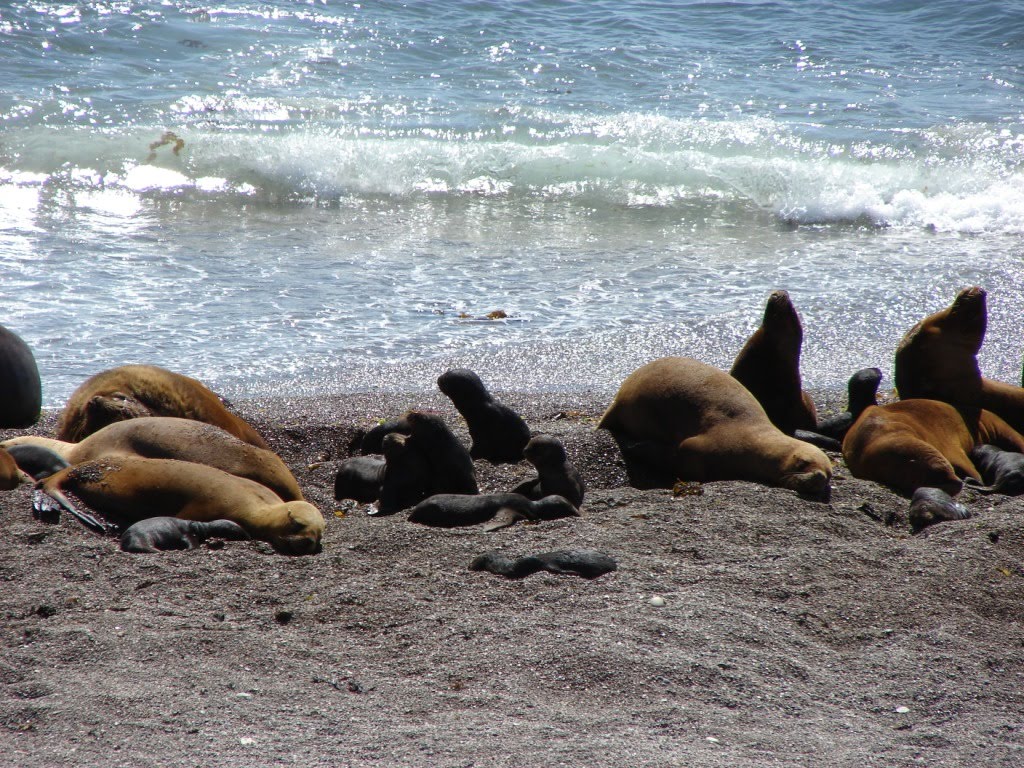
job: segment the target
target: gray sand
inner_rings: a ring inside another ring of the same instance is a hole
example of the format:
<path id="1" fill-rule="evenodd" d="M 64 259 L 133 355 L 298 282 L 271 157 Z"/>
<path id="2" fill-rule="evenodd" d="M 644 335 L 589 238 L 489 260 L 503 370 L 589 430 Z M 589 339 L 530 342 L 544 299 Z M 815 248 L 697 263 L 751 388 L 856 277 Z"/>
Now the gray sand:
<path id="1" fill-rule="evenodd" d="M 830 502 L 807 501 L 788 491 L 739 482 L 705 484 L 694 496 L 629 489 L 614 441 L 592 428 L 607 399 L 602 395 L 499 395 L 539 431 L 559 436 L 589 484 L 583 516 L 485 533 L 478 529 L 437 530 L 412 525 L 402 514 L 382 519 L 332 499 L 334 471 L 360 429 L 412 406 L 434 406 L 465 439 L 456 411 L 438 395 L 371 395 L 237 404 L 293 469 L 304 491 L 329 519 L 322 555 L 284 558 L 256 541 L 154 555 L 130 555 L 69 519 L 50 527 L 31 519 L 29 488 L 0 494 L 0 608 L 4 616 L 0 665 L 0 765 L 21 766 L 536 766 L 1007 766 L 1024 764 L 1024 501 L 964 491 L 960 498 L 978 517 L 909 535 L 906 499 L 850 476 L 839 459 Z M 616 557 L 620 569 L 593 581 L 541 572 L 518 582 L 467 568 L 475 556 L 493 548 L 511 557 L 571 547 L 595 548 Z M 477 462 L 482 491 L 504 491 L 534 473 L 527 463 L 496 468 Z M 52 413 L 33 432 L 50 433 Z"/>

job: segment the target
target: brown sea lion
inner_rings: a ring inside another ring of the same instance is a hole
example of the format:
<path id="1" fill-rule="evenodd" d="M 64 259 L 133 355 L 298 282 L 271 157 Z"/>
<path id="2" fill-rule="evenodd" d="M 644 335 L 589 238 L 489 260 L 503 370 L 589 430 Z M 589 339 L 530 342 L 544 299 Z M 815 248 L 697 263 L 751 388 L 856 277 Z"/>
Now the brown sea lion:
<path id="1" fill-rule="evenodd" d="M 612 431 L 628 460 L 661 462 L 676 479 L 691 481 L 748 480 L 792 489 L 803 494 L 820 495 L 827 490 L 832 472 L 831 462 L 820 449 L 782 433 L 768 418 L 763 408 L 744 386 L 724 372 L 690 358 L 668 357 L 644 365 L 626 378 L 598 426 Z"/>
<path id="2" fill-rule="evenodd" d="M 231 540 L 247 540 L 251 538 L 240 525 L 229 520 L 216 520 L 207 522 L 183 519 L 175 517 L 151 517 L 135 523 L 126 529 L 120 538 L 120 546 L 123 551 L 134 553 L 149 553 L 165 551 L 194 549 L 204 542 L 212 538 Z"/>
<path id="3" fill-rule="evenodd" d="M 88 379 L 72 393 L 58 423 L 57 438 L 76 443 L 110 423 L 146 416 L 171 416 L 195 420 L 215 425 L 244 441 L 260 448 L 269 449 L 267 443 L 248 423 L 228 410 L 219 397 L 196 379 L 151 365 L 129 365 L 103 371 Z"/>
<path id="4" fill-rule="evenodd" d="M 156 459 L 120 456 L 96 459 L 71 466 L 40 482 L 40 489 L 73 515 L 75 507 L 65 494 L 70 493 L 101 516 L 123 526 L 151 517 L 167 516 L 208 522 L 223 519 L 238 523 L 251 537 L 270 543 L 279 553 L 296 555 L 315 554 L 321 550 L 321 539 L 325 526 L 322 514 L 306 501 L 284 501 L 263 485 L 204 465 L 170 459 Z"/>
<path id="5" fill-rule="evenodd" d="M 802 388 L 799 364 L 803 334 L 800 318 L 787 292 L 782 290 L 773 292 L 768 300 L 761 325 L 749 338 L 736 357 L 730 374 L 751 392 L 764 409 L 772 423 L 787 435 L 793 435 L 796 430 L 814 431 L 817 423 L 815 406 L 812 400 Z"/>
<path id="6" fill-rule="evenodd" d="M 37 445 L 49 448 L 72 465 L 107 456 L 130 456 L 173 459 L 203 464 L 258 482 L 272 490 L 284 501 L 302 500 L 303 496 L 296 480 L 284 462 L 272 451 L 256 447 L 211 424 L 177 417 L 149 417 L 113 423 L 95 432 L 77 444 L 36 436 L 22 436 L 3 442 L 0 446 Z"/>
<path id="7" fill-rule="evenodd" d="M 516 463 L 523 459 L 523 450 L 531 436 L 530 428 L 514 410 L 496 400 L 487 389 L 478 375 L 470 369 L 449 369 L 437 379 L 438 387 L 453 403 L 466 422 L 472 441 L 469 453 L 472 458 L 487 460 L 493 464 Z"/>
<path id="8" fill-rule="evenodd" d="M 939 488 L 954 496 L 962 489 L 962 479 L 968 477 L 980 482 L 981 477 L 968 454 L 978 444 L 993 444 L 1011 450 L 1024 451 L 1024 438 L 993 412 L 979 409 L 958 409 L 947 403 L 928 399 L 911 399 L 867 408 L 848 432 L 843 443 L 843 456 L 852 474 L 856 477 L 881 483 L 909 496 L 922 487 Z"/>
<path id="9" fill-rule="evenodd" d="M 929 398 L 961 406 L 982 408 L 996 413 L 1017 431 L 1024 432 L 1024 388 L 982 377 L 977 358 L 987 327 L 986 290 L 975 286 L 961 290 L 950 306 L 923 319 L 913 326 L 902 339 L 895 354 L 895 385 L 902 399 Z"/>
<path id="10" fill-rule="evenodd" d="M 38 420 L 41 410 L 42 391 L 40 377 L 35 359 L 30 348 L 17 334 L 0 325 L 0 428 L 23 428 L 31 426 Z"/>

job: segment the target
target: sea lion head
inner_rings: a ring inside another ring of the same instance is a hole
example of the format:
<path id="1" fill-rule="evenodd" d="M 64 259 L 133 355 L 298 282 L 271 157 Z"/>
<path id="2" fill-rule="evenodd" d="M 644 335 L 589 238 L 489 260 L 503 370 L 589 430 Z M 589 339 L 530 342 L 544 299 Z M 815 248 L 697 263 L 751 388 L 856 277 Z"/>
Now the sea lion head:
<path id="1" fill-rule="evenodd" d="M 551 495 L 542 498 L 535 503 L 534 510 L 540 519 L 549 520 L 580 515 L 578 509 L 569 501 L 565 498 L 559 495 Z"/>
<path id="2" fill-rule="evenodd" d="M 564 447 L 559 440 L 549 435 L 540 435 L 532 437 L 523 450 L 523 455 L 533 466 L 558 466 L 566 461 L 567 455 Z"/>
<path id="3" fill-rule="evenodd" d="M 803 333 L 800 319 L 788 293 L 782 289 L 772 293 L 767 302 L 762 325 L 766 330 L 773 334 L 781 334 L 786 337 L 801 341 Z"/>
<path id="4" fill-rule="evenodd" d="M 779 468 L 781 472 L 777 485 L 805 495 L 820 496 L 826 493 L 829 488 L 832 475 L 832 464 L 826 455 L 819 449 L 811 444 L 793 440 L 794 444 L 784 457 Z"/>
<path id="5" fill-rule="evenodd" d="M 960 291 L 948 309 L 943 327 L 951 330 L 955 330 L 977 344 L 976 351 L 980 348 L 987 328 L 987 310 L 986 291 L 978 286 L 973 286 Z"/>
<path id="6" fill-rule="evenodd" d="M 436 380 L 440 391 L 456 403 L 484 401 L 489 399 L 489 395 L 484 384 L 478 375 L 471 370 L 463 368 L 448 370 Z"/>
<path id="7" fill-rule="evenodd" d="M 270 530 L 266 538 L 278 553 L 290 555 L 310 555 L 319 553 L 322 549 L 321 539 L 325 528 L 325 522 L 319 510 L 310 503 L 302 501 L 291 501 L 282 505 L 287 514 L 281 516 L 281 522 Z"/>

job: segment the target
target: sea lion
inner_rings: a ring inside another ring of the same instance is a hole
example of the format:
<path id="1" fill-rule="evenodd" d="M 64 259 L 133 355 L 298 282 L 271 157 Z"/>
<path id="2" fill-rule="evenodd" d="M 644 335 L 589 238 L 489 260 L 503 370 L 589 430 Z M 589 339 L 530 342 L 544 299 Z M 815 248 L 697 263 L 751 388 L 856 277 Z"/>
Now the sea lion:
<path id="1" fill-rule="evenodd" d="M 986 494 L 993 493 L 1015 496 L 1024 494 L 1024 452 L 1000 450 L 997 446 L 982 444 L 970 450 L 969 456 L 983 478 L 984 485 L 969 477 L 965 482 L 976 491 Z"/>
<path id="2" fill-rule="evenodd" d="M 474 494 L 478 491 L 473 460 L 469 453 L 439 415 L 422 411 L 412 410 L 404 416 L 410 425 L 409 448 L 418 452 L 425 460 L 430 472 L 432 493 Z"/>
<path id="3" fill-rule="evenodd" d="M 349 458 L 342 462 L 335 477 L 334 490 L 334 496 L 335 500 L 350 499 L 364 504 L 374 502 L 379 498 L 386 465 L 386 460 L 368 456 L 358 456 Z"/>
<path id="4" fill-rule="evenodd" d="M 550 496 L 534 501 L 514 492 L 482 495 L 448 494 L 433 495 L 416 505 L 410 513 L 409 521 L 429 526 L 450 528 L 488 523 L 484 530 L 491 531 L 510 526 L 519 520 L 548 520 L 579 515 L 577 508 L 561 496 Z"/>
<path id="5" fill-rule="evenodd" d="M 987 306 L 985 289 L 975 286 L 961 290 L 950 306 L 923 319 L 913 326 L 899 343 L 895 356 L 895 385 L 902 399 L 929 398 L 961 406 L 982 408 L 996 413 L 1017 431 L 1024 432 L 1024 388 L 982 377 L 977 358 L 987 327 Z"/>
<path id="6" fill-rule="evenodd" d="M 59 453 L 55 451 L 49 446 L 33 444 L 12 444 L 13 441 L 7 441 L 0 448 L 0 453 L 6 453 L 15 461 L 18 468 L 34 480 L 39 480 L 49 476 L 69 466 L 69 462 Z"/>
<path id="7" fill-rule="evenodd" d="M 469 570 L 480 571 L 484 570 L 513 579 L 520 579 L 542 570 L 557 574 L 577 575 L 587 579 L 593 579 L 617 569 L 617 563 L 613 558 L 599 551 L 590 549 L 562 550 L 521 557 L 513 561 L 497 552 L 489 552 L 479 556 L 470 563 Z"/>
<path id="8" fill-rule="evenodd" d="M 71 493 L 100 516 L 109 519 L 116 525 L 124 526 L 149 517 L 170 516 L 207 522 L 222 519 L 235 521 L 254 538 L 268 542 L 279 552 L 293 555 L 314 554 L 321 550 L 321 540 L 325 525 L 322 514 L 306 501 L 284 501 L 263 485 L 205 465 L 171 459 L 153 459 L 130 456 L 118 456 L 96 459 L 71 466 L 41 481 L 39 488 L 72 514 L 77 509 L 64 494 Z"/>
<path id="9" fill-rule="evenodd" d="M 964 505 L 957 502 L 945 491 L 939 488 L 931 487 L 921 487 L 914 491 L 911 501 L 909 512 L 909 520 L 913 533 L 917 533 L 926 527 L 940 522 L 967 519 L 973 515 Z"/>
<path id="10" fill-rule="evenodd" d="M 871 367 L 862 369 L 854 373 L 848 381 L 848 398 L 846 411 L 824 419 L 819 420 L 815 432 L 839 441 L 843 439 L 848 430 L 865 409 L 872 405 L 877 405 L 877 392 L 883 375 L 879 368 Z"/>
<path id="11" fill-rule="evenodd" d="M 578 508 L 582 507 L 585 490 L 585 484 L 581 474 L 568 460 L 565 449 L 561 442 L 549 435 L 539 435 L 531 439 L 523 450 L 524 457 L 536 468 L 538 474 L 537 478 L 525 481 L 513 489 L 512 493 L 519 493 L 531 499 L 535 500 L 551 495 L 559 495 L 565 498 Z"/>
<path id="12" fill-rule="evenodd" d="M 25 472 L 20 468 L 15 458 L 6 450 L 0 447 L 0 490 L 11 490 L 17 487 L 26 481 L 27 477 Z"/>
<path id="13" fill-rule="evenodd" d="M 31 426 L 38 420 L 41 412 L 42 393 L 40 377 L 35 359 L 29 346 L 14 332 L 0 325 L 0 428 L 23 428 Z"/>
<path id="14" fill-rule="evenodd" d="M 220 427 L 238 438 L 259 448 L 269 449 L 268 444 L 248 423 L 228 410 L 217 395 L 196 379 L 151 365 L 128 365 L 107 370 L 92 376 L 72 393 L 58 423 L 57 436 L 61 440 L 77 442 L 113 422 L 147 416 L 174 416 L 208 423 Z"/>
<path id="15" fill-rule="evenodd" d="M 472 441 L 469 452 L 472 459 L 483 459 L 495 464 L 520 462 L 523 457 L 523 450 L 531 436 L 530 428 L 514 410 L 498 402 L 489 392 L 478 375 L 469 369 L 450 369 L 437 379 L 438 387 L 453 403 L 466 422 Z"/>
<path id="16" fill-rule="evenodd" d="M 954 496 L 962 489 L 962 478 L 969 477 L 980 481 L 980 475 L 967 454 L 977 445 L 987 443 L 1019 451 L 1024 450 L 1024 438 L 993 412 L 977 409 L 957 409 L 945 402 L 926 399 L 911 399 L 867 408 L 847 433 L 843 443 L 843 456 L 852 474 L 856 477 L 881 483 L 909 496 L 920 487 L 939 488 Z"/>
<path id="17" fill-rule="evenodd" d="M 751 392 L 763 408 L 773 424 L 784 433 L 792 436 L 796 430 L 814 431 L 817 423 L 815 407 L 811 398 L 802 388 L 799 365 L 803 333 L 800 318 L 787 292 L 780 290 L 772 293 L 767 302 L 762 324 L 749 338 L 738 354 L 730 371 L 732 376 Z"/>
<path id="18" fill-rule="evenodd" d="M 385 460 L 379 491 L 379 499 L 376 510 L 370 514 L 386 516 L 411 507 L 431 495 L 434 484 L 431 468 L 425 456 L 415 448 L 412 438 L 396 431 L 384 436 L 382 444 Z"/>
<path id="19" fill-rule="evenodd" d="M 660 462 L 676 479 L 701 482 L 717 480 L 748 480 L 788 488 L 804 494 L 819 495 L 827 491 L 832 473 L 831 462 L 820 449 L 782 433 L 768 418 L 763 408 L 744 386 L 724 372 L 690 358 L 667 357 L 646 364 L 627 377 L 597 427 L 610 430 L 624 450 L 627 461 Z"/>
<path id="20" fill-rule="evenodd" d="M 144 519 L 128 527 L 120 537 L 120 547 L 123 551 L 135 553 L 149 553 L 176 550 L 192 550 L 211 538 L 217 538 L 231 540 L 247 540 L 252 539 L 241 526 L 231 520 L 215 520 L 207 522 L 162 516 Z"/>
<path id="21" fill-rule="evenodd" d="M 284 501 L 302 500 L 303 496 L 296 480 L 286 465 L 275 453 L 243 441 L 219 427 L 203 422 L 184 418 L 155 416 L 111 423 L 77 443 L 73 443 L 35 436 L 22 436 L 0 443 L 4 446 L 25 445 L 39 445 L 51 449 L 72 465 L 107 456 L 128 456 L 173 459 L 208 465 L 240 477 L 251 479 L 271 489 Z"/>
<path id="22" fill-rule="evenodd" d="M 397 418 L 384 421 L 375 426 L 364 434 L 360 443 L 360 454 L 383 454 L 383 440 L 386 435 L 395 432 L 405 435 L 411 434 L 411 427 L 404 415 Z"/>

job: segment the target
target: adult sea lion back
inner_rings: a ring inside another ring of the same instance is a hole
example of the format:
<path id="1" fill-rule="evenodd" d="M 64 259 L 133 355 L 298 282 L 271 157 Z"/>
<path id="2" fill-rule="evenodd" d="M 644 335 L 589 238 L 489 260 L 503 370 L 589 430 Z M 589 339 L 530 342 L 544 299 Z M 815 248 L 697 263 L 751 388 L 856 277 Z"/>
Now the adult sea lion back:
<path id="1" fill-rule="evenodd" d="M 61 440 L 77 442 L 113 422 L 144 416 L 171 416 L 196 420 L 215 425 L 244 441 L 260 448 L 269 448 L 268 444 L 249 424 L 226 408 L 219 397 L 196 379 L 155 366 L 145 365 L 129 365 L 106 370 L 86 380 L 70 397 L 58 423 L 57 436 Z"/>
<path id="2" fill-rule="evenodd" d="M 636 370 L 626 378 L 598 426 L 610 430 L 621 443 L 637 446 L 641 455 L 660 458 L 681 480 L 707 481 L 718 480 L 751 480 L 816 495 L 826 491 L 831 477 L 831 462 L 820 449 L 784 434 L 774 426 L 756 400 L 736 379 L 722 371 L 690 358 L 670 357 L 656 360 Z"/>
<path id="3" fill-rule="evenodd" d="M 0 428 L 24 428 L 32 425 L 38 420 L 41 409 L 41 381 L 36 363 L 30 348 L 18 335 L 0 325 Z"/>

